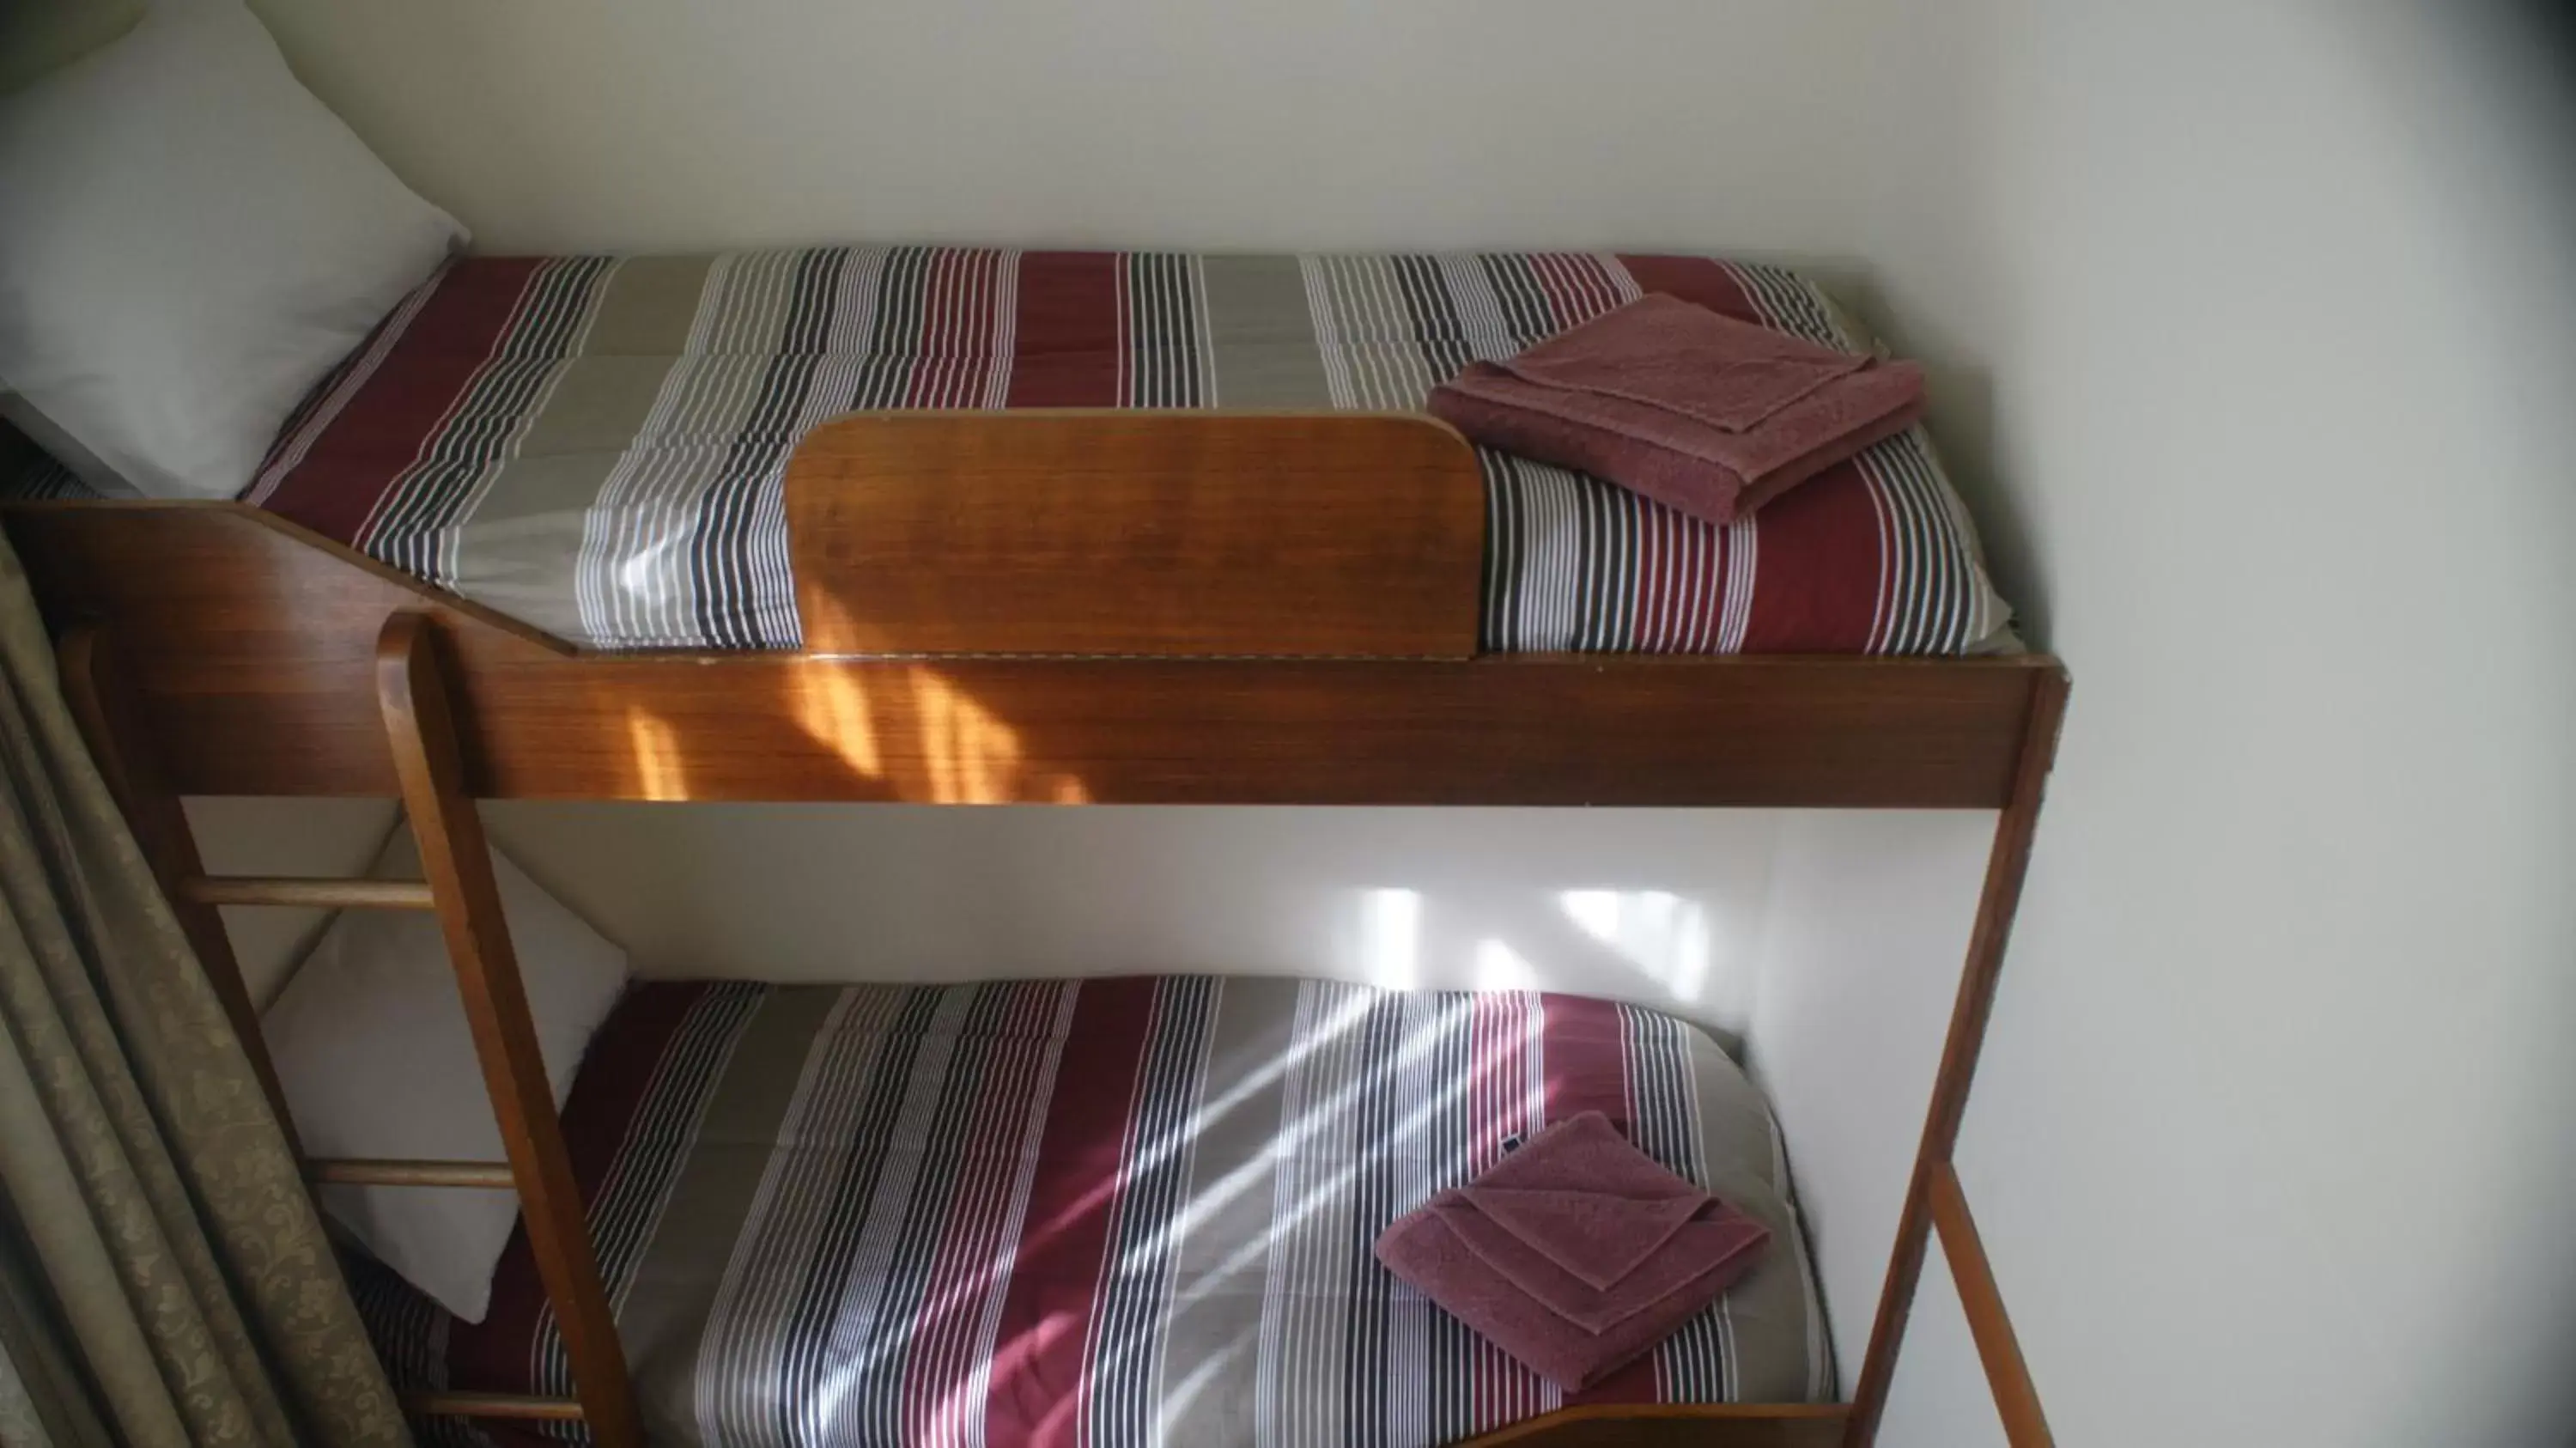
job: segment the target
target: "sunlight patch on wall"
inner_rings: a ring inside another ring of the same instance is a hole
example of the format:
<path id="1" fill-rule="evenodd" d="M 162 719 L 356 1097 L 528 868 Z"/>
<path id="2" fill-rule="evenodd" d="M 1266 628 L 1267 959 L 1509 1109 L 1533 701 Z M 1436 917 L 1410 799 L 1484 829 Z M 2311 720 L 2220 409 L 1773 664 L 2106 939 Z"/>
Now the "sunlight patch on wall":
<path id="1" fill-rule="evenodd" d="M 1536 968 L 1516 951 L 1500 940 L 1488 938 L 1477 943 L 1474 955 L 1474 980 L 1476 989 L 1482 991 L 1520 991 L 1541 989 L 1541 983 Z"/>
<path id="2" fill-rule="evenodd" d="M 1418 983 L 1420 976 L 1422 896 L 1415 890 L 1399 888 L 1377 888 L 1364 891 L 1360 900 L 1359 961 L 1366 982 L 1387 989 L 1411 989 Z"/>
<path id="3" fill-rule="evenodd" d="M 1699 1002 L 1710 975 L 1714 951 L 1712 926 L 1704 907 L 1665 890 L 1621 891 L 1602 889 L 1577 889 L 1560 892 L 1559 905 L 1566 917 L 1583 933 L 1614 952 L 1641 973 L 1663 986 L 1677 1003 Z"/>

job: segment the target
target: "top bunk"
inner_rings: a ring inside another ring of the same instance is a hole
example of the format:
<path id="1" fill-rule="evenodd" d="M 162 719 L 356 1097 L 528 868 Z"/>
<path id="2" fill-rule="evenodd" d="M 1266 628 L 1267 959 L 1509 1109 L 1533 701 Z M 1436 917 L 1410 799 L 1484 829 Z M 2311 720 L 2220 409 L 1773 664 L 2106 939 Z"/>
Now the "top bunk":
<path id="1" fill-rule="evenodd" d="M 1507 255 L 1313 258 L 832 248 L 698 258 L 473 259 L 452 264 L 394 312 L 288 424 L 244 497 L 214 504 L 87 500 L 58 472 L 2 507 L 50 622 L 115 661 L 120 690 L 182 793 L 392 794 L 394 781 L 371 676 L 379 631 L 396 612 L 433 617 L 466 714 L 468 784 L 492 797 L 1210 803 L 2001 806 L 2034 711 L 2064 683 L 2053 659 L 2016 653 L 1965 513 L 1917 426 L 1719 527 L 1579 473 L 1472 446 L 1416 409 L 1433 383 L 1651 291 L 1853 352 L 1874 345 L 1812 286 L 1780 270 L 1696 258 Z"/>

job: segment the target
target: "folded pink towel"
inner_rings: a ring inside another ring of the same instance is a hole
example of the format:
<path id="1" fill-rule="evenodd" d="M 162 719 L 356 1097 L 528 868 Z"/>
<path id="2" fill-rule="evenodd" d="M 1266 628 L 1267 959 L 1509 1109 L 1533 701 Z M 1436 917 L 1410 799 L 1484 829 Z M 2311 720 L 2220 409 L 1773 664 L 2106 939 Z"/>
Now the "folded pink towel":
<path id="1" fill-rule="evenodd" d="M 1919 366 L 1841 352 L 1654 293 L 1548 339 L 1503 362 L 1477 362 L 1430 394 L 1429 409 L 1476 442 L 1591 473 L 1711 522 L 1729 523 L 1795 484 L 1913 424 L 1922 412 L 1923 377 Z"/>
<path id="2" fill-rule="evenodd" d="M 1588 1386 L 1654 1346 L 1712 1301 L 1753 1262 L 1768 1230 L 1662 1167 L 1626 1142 L 1600 1112 L 1588 1112 L 1551 1127 L 1465 1187 L 1442 1192 L 1388 1228 L 1376 1243 L 1376 1256 L 1392 1272 L 1524 1364 L 1570 1391 Z"/>

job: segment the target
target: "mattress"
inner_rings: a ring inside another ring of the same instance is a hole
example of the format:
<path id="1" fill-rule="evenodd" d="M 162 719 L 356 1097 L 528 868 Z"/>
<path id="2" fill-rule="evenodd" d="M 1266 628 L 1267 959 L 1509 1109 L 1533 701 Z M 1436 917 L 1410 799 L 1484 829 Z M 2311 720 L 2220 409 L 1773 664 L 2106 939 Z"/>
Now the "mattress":
<path id="1" fill-rule="evenodd" d="M 1701 258 L 1575 254 L 1248 256 L 842 248 L 682 257 L 483 258 L 458 261 L 403 304 L 286 427 L 246 498 L 378 559 L 579 643 L 606 648 L 789 648 L 799 643 L 780 489 L 786 459 L 805 429 L 847 409 L 1059 406 L 1410 409 L 1471 359 L 1499 357 L 1652 290 L 1848 350 L 1870 345 L 1813 285 L 1779 268 Z M 1961 653 L 1996 645 L 2008 614 L 1986 579 L 1971 523 L 1919 428 L 1868 450 L 1729 528 L 1698 523 L 1600 480 L 1492 451 L 1480 453 L 1489 504 L 1480 637 L 1489 651 Z"/>
<path id="2" fill-rule="evenodd" d="M 1546 993 L 1402 993 L 1290 980 L 1175 977 L 928 987 L 640 983 L 592 1042 L 564 1113 L 568 1144 L 652 1441 L 746 1448 L 833 1443 L 1399 1447 L 1438 1444 L 1574 1402 L 1806 1401 L 1830 1391 L 1831 1370 L 1779 1140 L 1765 1104 L 1730 1060 L 1696 1028 L 1653 1011 Z M 1643 1150 L 1768 1224 L 1773 1243 L 1723 1299 L 1651 1355 L 1580 1395 L 1563 1394 L 1501 1356 L 1380 1268 L 1369 1247 L 1389 1221 L 1552 1121 L 1603 1109 Z M 564 1357 L 522 1233 L 507 1248 L 484 1323 L 459 1323 L 372 1263 L 352 1263 L 361 1307 L 398 1387 L 567 1393 Z M 436 1419 L 420 1431 L 450 1441 L 515 1430 Z"/>

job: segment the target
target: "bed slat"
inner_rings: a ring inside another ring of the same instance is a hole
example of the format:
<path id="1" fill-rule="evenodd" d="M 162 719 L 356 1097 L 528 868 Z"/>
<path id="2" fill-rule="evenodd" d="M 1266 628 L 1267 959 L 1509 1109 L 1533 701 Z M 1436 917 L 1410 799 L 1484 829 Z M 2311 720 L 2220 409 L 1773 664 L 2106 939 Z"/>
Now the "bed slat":
<path id="1" fill-rule="evenodd" d="M 346 908 L 428 911 L 435 908 L 428 884 L 416 881 L 198 875 L 181 879 L 176 892 L 183 898 L 203 905 L 341 909 Z"/>
<path id="2" fill-rule="evenodd" d="M 520 1420 L 581 1421 L 585 1416 L 581 1403 L 572 1399 L 503 1394 L 467 1393 L 426 1393 L 404 1395 L 404 1408 L 415 1415 Z"/>
<path id="3" fill-rule="evenodd" d="M 507 1163 L 394 1159 L 332 1158 L 307 1160 L 306 1179 L 313 1184 L 442 1188 L 511 1189 L 516 1185 Z"/>

